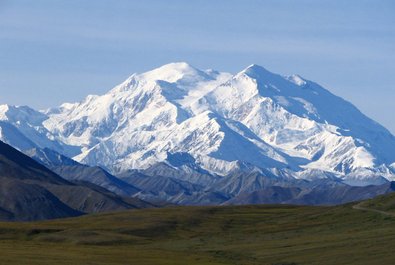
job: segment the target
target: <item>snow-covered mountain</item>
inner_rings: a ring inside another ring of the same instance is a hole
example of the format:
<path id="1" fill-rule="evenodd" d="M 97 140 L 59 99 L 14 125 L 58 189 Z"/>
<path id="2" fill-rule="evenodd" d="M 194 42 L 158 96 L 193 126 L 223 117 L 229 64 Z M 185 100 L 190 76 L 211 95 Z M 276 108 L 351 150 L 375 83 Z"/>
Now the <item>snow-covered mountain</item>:
<path id="1" fill-rule="evenodd" d="M 179 170 L 199 172 L 203 175 L 224 176 L 236 171 L 254 171 L 282 179 L 313 179 L 322 178 L 339 179 L 355 185 L 378 184 L 390 180 L 395 180 L 395 137 L 386 129 L 364 115 L 350 103 L 332 94 L 320 86 L 297 75 L 283 76 L 272 73 L 257 65 L 252 65 L 236 74 L 222 73 L 212 70 L 199 70 L 185 63 L 172 63 L 142 74 L 134 74 L 125 81 L 102 96 L 89 96 L 84 100 L 75 104 L 65 103 L 59 107 L 39 112 L 26 107 L 0 106 L 0 139 L 22 150 L 34 148 L 50 148 L 79 162 L 103 167 L 115 174 L 132 169 L 145 170 L 161 162 Z M 198 183 L 196 179 L 190 182 Z"/>

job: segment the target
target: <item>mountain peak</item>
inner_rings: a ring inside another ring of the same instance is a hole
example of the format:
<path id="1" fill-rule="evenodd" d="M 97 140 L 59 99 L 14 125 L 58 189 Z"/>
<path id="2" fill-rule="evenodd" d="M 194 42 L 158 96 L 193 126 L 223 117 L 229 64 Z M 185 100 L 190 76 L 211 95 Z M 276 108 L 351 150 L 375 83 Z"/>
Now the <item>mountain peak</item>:
<path id="1" fill-rule="evenodd" d="M 305 85 L 307 81 L 299 75 L 295 74 L 294 74 L 290 76 L 282 76 L 271 72 L 265 68 L 261 66 L 256 64 L 252 64 L 245 69 L 240 73 L 242 73 L 248 76 L 257 80 L 260 80 L 265 79 L 268 81 L 281 80 L 282 82 L 285 80 L 290 82 L 296 85 L 301 87 Z"/>
<path id="2" fill-rule="evenodd" d="M 155 81 L 159 80 L 168 82 L 175 83 L 179 81 L 190 82 L 202 81 L 206 80 L 210 80 L 213 78 L 206 73 L 185 62 L 176 62 L 167 64 L 155 69 L 144 73 L 138 76 Z"/>
<path id="3" fill-rule="evenodd" d="M 343 179 L 353 179 L 362 175 L 374 181 L 382 176 L 390 180 L 394 179 L 395 139 L 386 129 L 370 120 L 350 104 L 316 84 L 296 75 L 288 77 L 268 71 L 264 67 L 254 64 L 235 75 L 206 70 L 200 70 L 184 62 L 176 62 L 139 74 L 135 74 L 122 84 L 102 96 L 90 96 L 80 103 L 61 106 L 58 111 L 40 115 L 25 109 L 20 109 L 7 120 L 13 127 L 3 125 L 3 139 L 13 143 L 17 135 L 29 137 L 33 144 L 27 142 L 22 146 L 35 147 L 48 147 L 62 154 L 71 154 L 78 162 L 103 166 L 115 172 L 132 169 L 144 169 L 165 160 L 168 153 L 187 153 L 195 159 L 197 165 L 213 174 L 224 174 L 238 166 L 237 161 L 266 169 L 277 168 L 296 178 L 312 178 L 311 170 L 320 170 Z"/>
<path id="4" fill-rule="evenodd" d="M 197 68 L 191 65 L 186 62 L 173 62 L 161 66 L 150 71 L 147 72 L 176 72 L 187 73 L 192 72 L 199 71 Z"/>
<path id="5" fill-rule="evenodd" d="M 264 74 L 272 74 L 272 73 L 263 67 L 259 65 L 255 64 L 252 64 L 250 65 L 242 71 L 241 72 L 253 78 L 255 78 Z"/>
<path id="6" fill-rule="evenodd" d="M 278 81 L 279 79 L 283 79 L 283 77 L 277 74 L 271 72 L 265 68 L 261 66 L 256 64 L 252 64 L 237 74 L 236 75 L 237 77 L 241 76 L 245 76 L 252 79 L 256 80 L 259 84 L 261 82 L 268 83 L 272 83 Z"/>
<path id="7" fill-rule="evenodd" d="M 214 79 L 215 73 L 204 72 L 185 62 L 172 62 L 174 63 L 169 63 L 149 71 L 141 73 L 134 73 L 122 83 L 114 88 L 113 88 L 112 92 L 118 93 L 120 91 L 124 91 L 136 86 L 139 86 L 139 84 L 154 84 L 154 86 L 159 82 L 163 81 L 169 83 L 183 84 L 187 87 L 192 84 L 202 81 L 208 81 Z"/>
<path id="8" fill-rule="evenodd" d="M 47 116 L 29 107 L 24 105 L 20 106 L 4 104 L 5 105 L 0 105 L 0 120 L 12 120 L 17 121 L 26 120 L 30 120 L 31 123 L 34 124 L 41 121 L 46 119 L 48 117 Z"/>
<path id="9" fill-rule="evenodd" d="M 182 62 L 183 61 L 179 62 L 172 62 L 164 65 L 158 68 L 169 68 L 186 69 L 195 69 L 197 68 L 193 66 L 186 62 Z"/>

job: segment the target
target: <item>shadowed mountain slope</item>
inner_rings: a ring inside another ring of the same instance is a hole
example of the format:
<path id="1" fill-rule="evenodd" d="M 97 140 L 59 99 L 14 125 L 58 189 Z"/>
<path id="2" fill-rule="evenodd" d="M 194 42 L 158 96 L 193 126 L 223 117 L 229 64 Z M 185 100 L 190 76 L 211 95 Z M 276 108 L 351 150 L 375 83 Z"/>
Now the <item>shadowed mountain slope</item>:
<path id="1" fill-rule="evenodd" d="M 68 217 L 80 215 L 87 213 L 120 210 L 132 209 L 144 207 L 151 207 L 154 206 L 139 199 L 127 198 L 123 198 L 93 184 L 83 183 L 72 183 L 62 178 L 47 168 L 8 145 L 0 142 L 0 218 L 7 220 L 21 220 L 25 221 Z"/>

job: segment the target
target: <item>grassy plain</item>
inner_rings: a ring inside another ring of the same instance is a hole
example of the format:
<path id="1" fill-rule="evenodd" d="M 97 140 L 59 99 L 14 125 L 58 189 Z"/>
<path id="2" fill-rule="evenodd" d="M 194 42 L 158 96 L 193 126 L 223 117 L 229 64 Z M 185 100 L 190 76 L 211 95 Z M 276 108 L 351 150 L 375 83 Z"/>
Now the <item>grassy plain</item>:
<path id="1" fill-rule="evenodd" d="M 395 264 L 394 248 L 395 244 L 395 217 L 381 214 L 377 212 L 355 209 L 350 204 L 336 207 L 319 207 L 272 205 L 212 207 L 180 207 L 138 210 L 123 212 L 92 215 L 75 218 L 29 223 L 0 223 L 0 264 L 36 265 L 57 264 L 87 265 L 92 264 L 135 264 L 139 265 L 152 264 L 184 265 L 205 264 L 236 264 L 240 265 L 255 264 L 281 265 L 325 264 Z M 371 201 L 366 207 L 375 207 L 375 203 Z M 380 198 L 381 205 L 385 199 Z"/>

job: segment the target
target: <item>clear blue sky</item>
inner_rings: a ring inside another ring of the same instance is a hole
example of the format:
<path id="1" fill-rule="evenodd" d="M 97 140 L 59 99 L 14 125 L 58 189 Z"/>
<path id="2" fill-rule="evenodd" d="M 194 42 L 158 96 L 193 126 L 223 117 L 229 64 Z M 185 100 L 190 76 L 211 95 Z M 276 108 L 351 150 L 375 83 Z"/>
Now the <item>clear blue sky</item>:
<path id="1" fill-rule="evenodd" d="M 135 72 L 142 72 L 173 61 L 186 61 L 202 69 L 211 68 L 223 71 L 236 72 L 253 63 L 261 65 L 274 72 L 285 74 L 297 73 L 308 79 L 318 82 L 336 94 L 352 102 L 369 116 L 380 122 L 395 133 L 395 85 L 395 1 L 360 0 L 350 1 L 295 1 L 211 0 L 181 1 L 171 0 L 167 1 L 79 0 L 0 0 L 0 103 L 27 105 L 37 108 L 55 106 L 63 102 L 77 101 L 89 94 L 102 94 Z"/>

